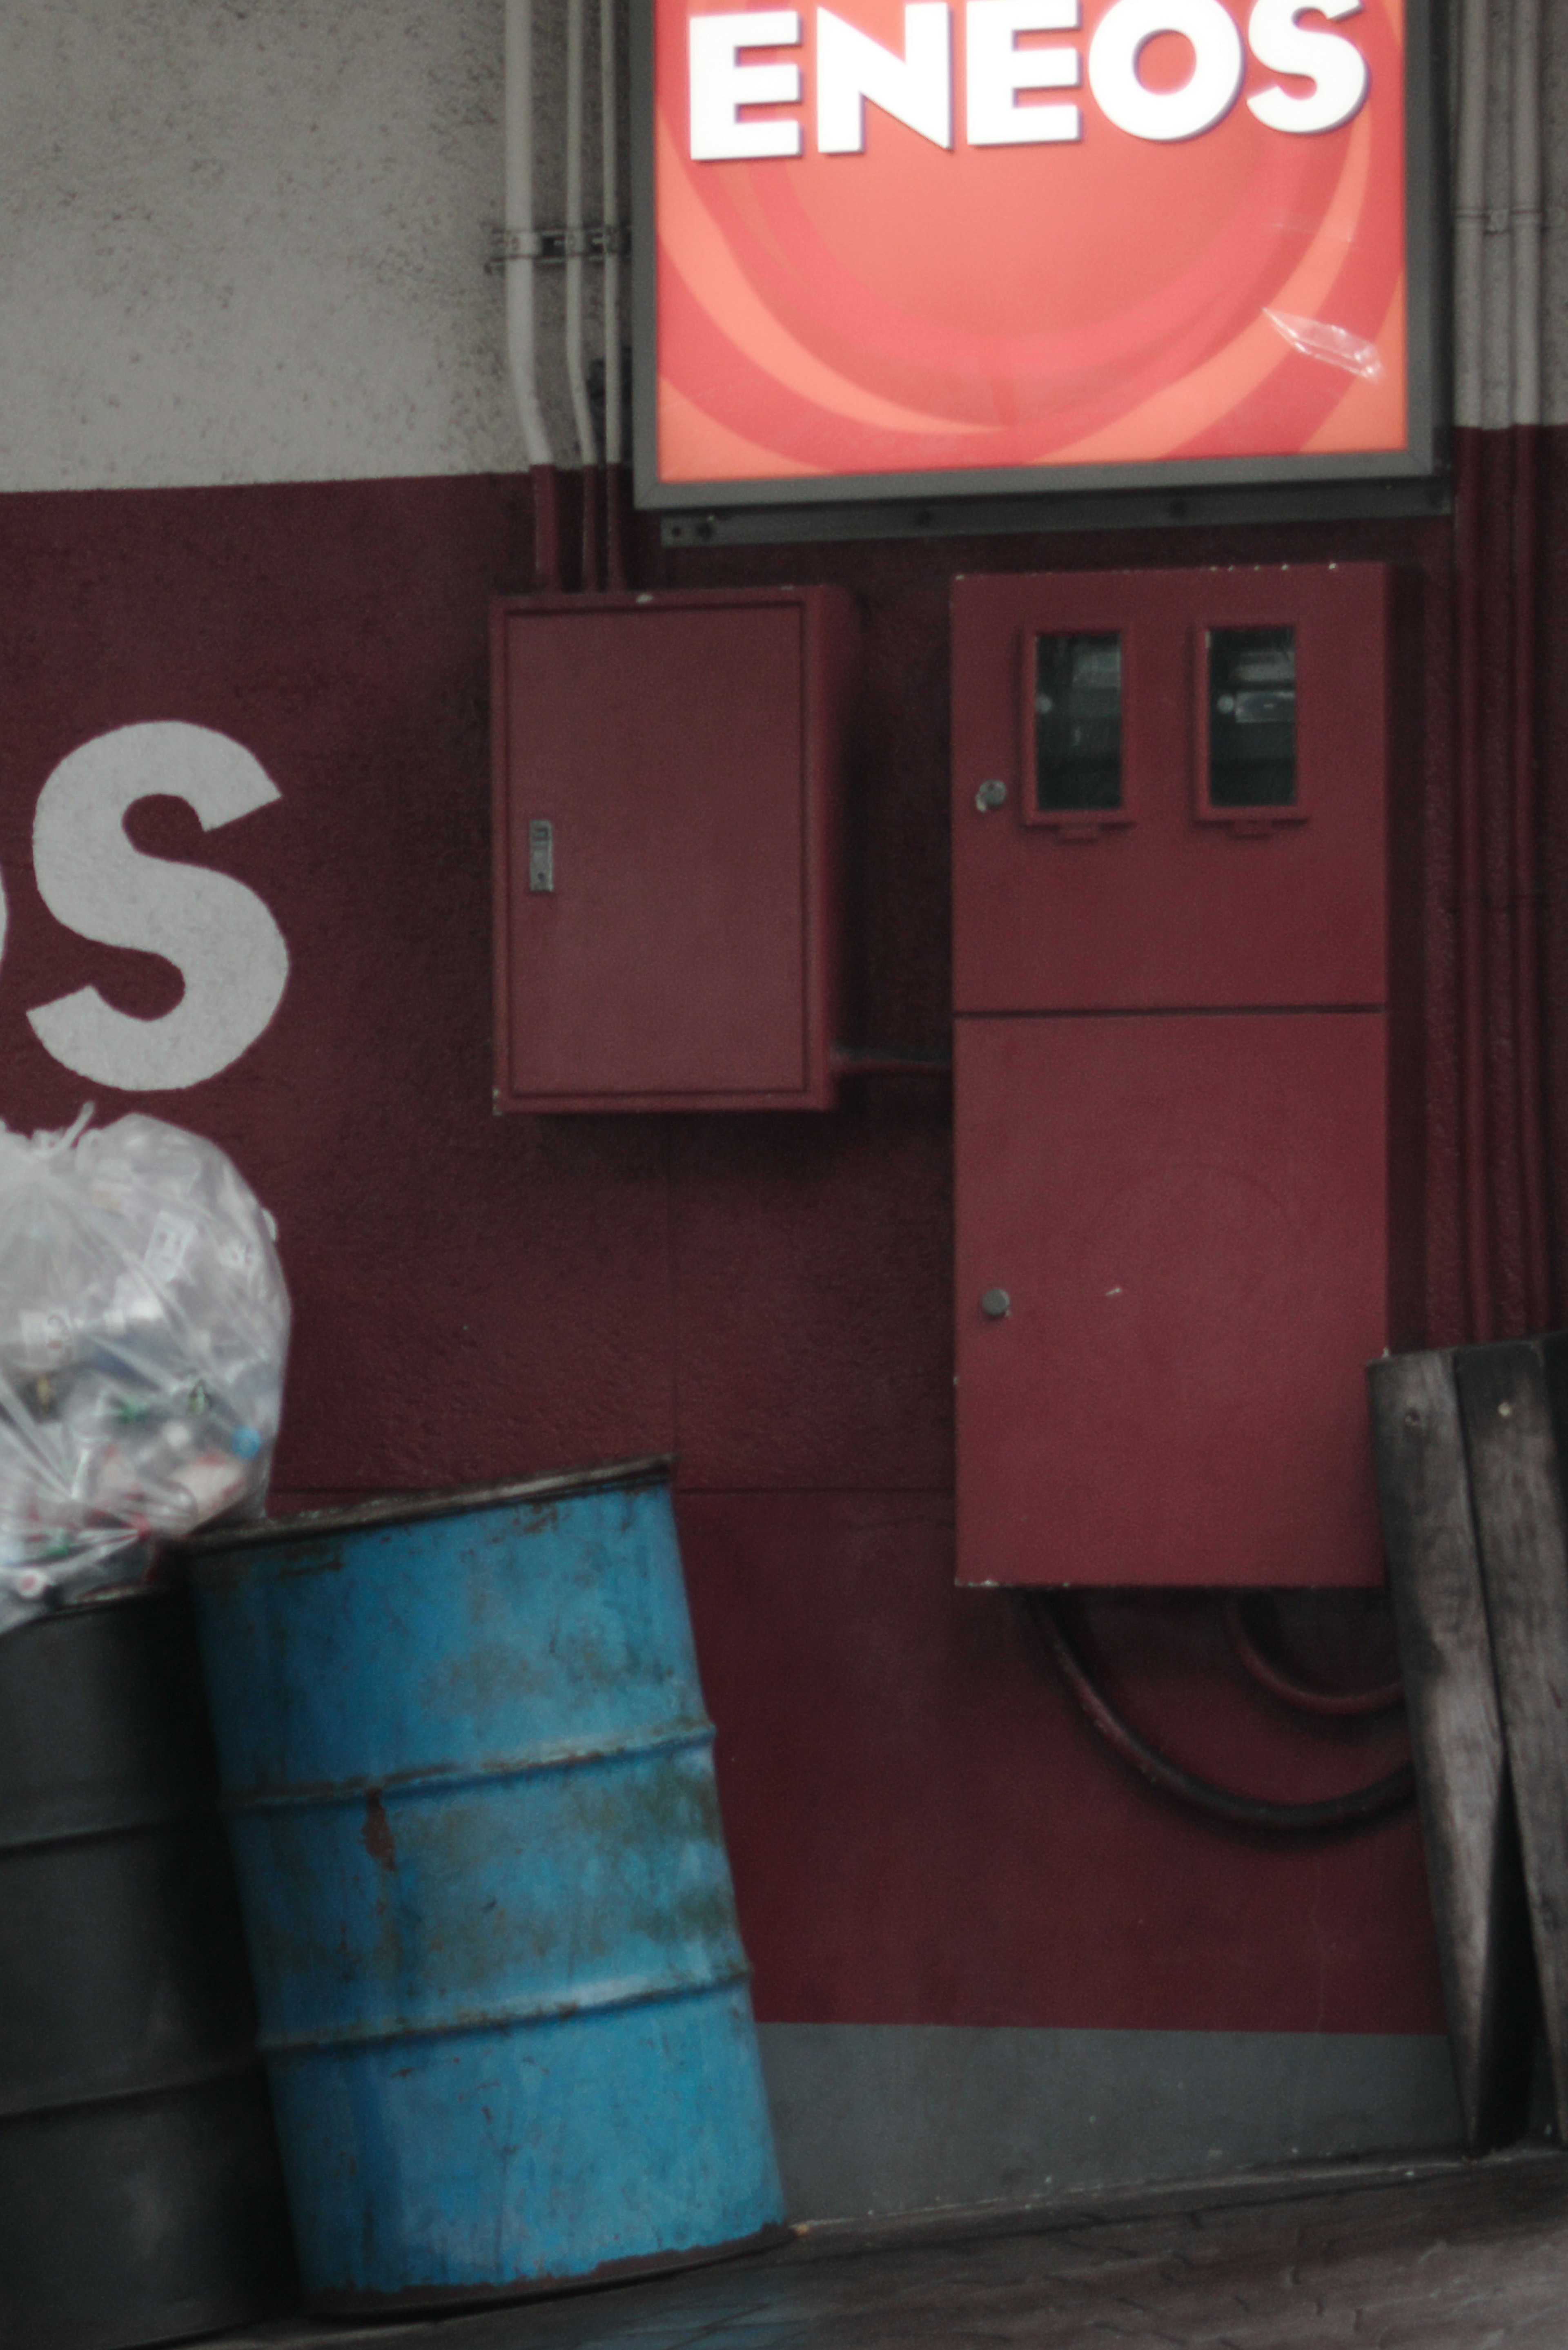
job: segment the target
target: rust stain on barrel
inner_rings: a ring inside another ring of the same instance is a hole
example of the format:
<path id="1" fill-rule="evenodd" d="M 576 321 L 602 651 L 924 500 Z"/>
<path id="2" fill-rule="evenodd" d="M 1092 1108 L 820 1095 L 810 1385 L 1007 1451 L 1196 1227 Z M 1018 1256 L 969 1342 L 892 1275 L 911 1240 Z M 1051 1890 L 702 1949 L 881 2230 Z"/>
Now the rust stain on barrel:
<path id="1" fill-rule="evenodd" d="M 361 1830 L 361 1839 L 369 1855 L 379 1866 L 389 1870 L 395 1870 L 398 1865 L 396 1848 L 381 1794 L 373 1789 L 366 1797 L 366 1815 Z"/>

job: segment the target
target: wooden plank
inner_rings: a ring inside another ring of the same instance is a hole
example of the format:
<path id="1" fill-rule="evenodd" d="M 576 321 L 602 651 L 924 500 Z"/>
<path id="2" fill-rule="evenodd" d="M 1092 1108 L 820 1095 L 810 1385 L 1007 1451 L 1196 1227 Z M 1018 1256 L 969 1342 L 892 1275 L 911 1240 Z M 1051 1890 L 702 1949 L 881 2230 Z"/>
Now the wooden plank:
<path id="1" fill-rule="evenodd" d="M 1377 1475 L 1452 2053 L 1468 2153 L 1479 2155 L 1521 2134 L 1528 2117 L 1535 1997 L 1529 1920 L 1502 1725 L 1498 1700 L 1452 1357 L 1443 1351 L 1386 1357 L 1369 1367 L 1368 1380 Z"/>
<path id="2" fill-rule="evenodd" d="M 1455 1367 L 1501 1709 L 1518 1820 L 1541 1999 L 1560 2133 L 1568 2118 L 1568 1533 L 1558 1449 L 1565 1363 L 1563 1339 L 1504 1341 L 1459 1351 Z"/>

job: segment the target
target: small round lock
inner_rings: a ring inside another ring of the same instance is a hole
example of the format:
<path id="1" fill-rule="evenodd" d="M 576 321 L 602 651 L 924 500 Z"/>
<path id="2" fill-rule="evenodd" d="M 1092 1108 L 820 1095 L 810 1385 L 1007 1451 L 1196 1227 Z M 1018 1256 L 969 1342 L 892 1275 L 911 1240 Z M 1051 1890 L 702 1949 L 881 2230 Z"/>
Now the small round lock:
<path id="1" fill-rule="evenodd" d="M 981 1312 L 987 1319 L 1005 1318 L 1011 1312 L 1011 1300 L 1009 1293 L 1002 1287 L 991 1287 L 981 1293 L 979 1301 Z"/>
<path id="2" fill-rule="evenodd" d="M 1002 806 L 1007 799 L 1007 787 L 1002 780 L 992 778 L 982 782 L 975 794 L 975 806 L 978 812 L 986 814 Z"/>

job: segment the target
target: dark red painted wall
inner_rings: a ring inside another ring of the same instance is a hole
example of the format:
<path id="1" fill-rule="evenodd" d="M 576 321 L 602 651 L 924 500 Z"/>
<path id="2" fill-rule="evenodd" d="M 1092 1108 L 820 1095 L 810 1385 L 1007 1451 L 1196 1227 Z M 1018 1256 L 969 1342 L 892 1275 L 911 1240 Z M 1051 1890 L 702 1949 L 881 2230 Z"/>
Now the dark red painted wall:
<path id="1" fill-rule="evenodd" d="M 52 1063 L 26 1024 L 26 1009 L 89 982 L 130 1012 L 166 1010 L 179 983 L 156 959 L 94 948 L 52 922 L 31 879 L 31 810 L 54 763 L 92 735 L 142 719 L 188 719 L 231 733 L 261 759 L 282 799 L 212 836 L 178 803 L 149 802 L 131 820 L 143 848 L 232 871 L 263 897 L 289 941 L 293 974 L 275 1024 L 237 1066 L 203 1086 L 144 1104 L 224 1144 L 276 1213 L 297 1315 L 278 1489 L 293 1498 L 450 1484 L 675 1447 L 691 1588 L 760 2013 L 774 2018 L 1262 2029 L 1432 2031 L 1441 2017 L 1414 1819 L 1315 1846 L 1265 1844 L 1175 1811 L 1106 1755 L 1057 1686 L 1014 1599 L 952 1589 L 948 1101 L 929 1078 L 859 1081 L 836 1114 L 539 1120 L 491 1115 L 486 629 L 487 598 L 531 577 L 525 484 L 460 481 L 12 498 L 0 504 L 0 857 L 12 919 L 0 973 L 0 1066 L 8 1123 L 63 1125 L 90 1089 Z M 1417 564 L 1441 590 L 1450 542 L 1443 525 L 736 553 L 670 562 L 672 583 L 840 578 L 864 598 L 868 653 L 852 836 L 852 1043 L 939 1045 L 948 1023 L 946 584 L 955 569 L 1363 556 Z M 1111 1684 L 1142 1724 L 1197 1767 L 1268 1793 L 1314 1794 L 1377 1775 L 1399 1745 L 1386 1727 L 1338 1730 L 1293 1720 L 1239 1678 L 1204 1601 L 1099 1601 L 1096 1634 Z M 1452 1290 L 1440 1180 L 1428 1286 L 1435 1323 Z M 1436 632 L 1429 663 L 1439 721 L 1449 667 Z M 98 1087 L 101 1117 L 128 1103 Z"/>

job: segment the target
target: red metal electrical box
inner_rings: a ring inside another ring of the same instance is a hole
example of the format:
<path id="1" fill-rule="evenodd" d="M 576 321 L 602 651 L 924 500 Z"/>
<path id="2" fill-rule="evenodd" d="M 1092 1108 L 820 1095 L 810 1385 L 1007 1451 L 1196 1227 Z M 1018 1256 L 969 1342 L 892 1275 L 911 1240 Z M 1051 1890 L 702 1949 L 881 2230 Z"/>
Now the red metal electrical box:
<path id="1" fill-rule="evenodd" d="M 842 590 L 804 589 L 502 599 L 493 618 L 494 814 L 496 1107 L 536 1112 L 831 1107 L 838 990 L 837 814 L 842 790 L 854 608 Z"/>
<path id="2" fill-rule="evenodd" d="M 1383 1573 L 1365 1421 L 1364 1364 L 1388 1343 L 1387 816 L 1390 760 L 1391 577 L 1380 567 L 965 578 L 953 591 L 959 1570 L 962 1582 L 1106 1585 L 1361 1585 Z"/>

